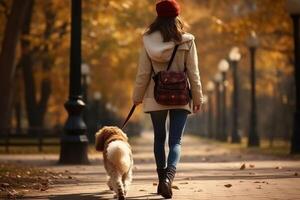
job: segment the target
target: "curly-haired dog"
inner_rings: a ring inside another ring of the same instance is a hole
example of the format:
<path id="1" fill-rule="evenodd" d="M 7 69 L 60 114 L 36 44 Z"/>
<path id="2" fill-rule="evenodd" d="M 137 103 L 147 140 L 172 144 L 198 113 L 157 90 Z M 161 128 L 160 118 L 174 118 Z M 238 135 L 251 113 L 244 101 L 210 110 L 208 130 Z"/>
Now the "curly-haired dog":
<path id="1" fill-rule="evenodd" d="M 133 164 L 132 153 L 130 145 L 129 145 L 127 136 L 122 130 L 117 127 L 105 126 L 95 134 L 95 142 L 96 150 L 104 153 L 103 154 L 104 166 L 109 177 L 108 182 L 107 183 L 110 189 L 115 191 L 119 200 L 125 199 L 129 184 L 132 182 L 132 170 Z"/>

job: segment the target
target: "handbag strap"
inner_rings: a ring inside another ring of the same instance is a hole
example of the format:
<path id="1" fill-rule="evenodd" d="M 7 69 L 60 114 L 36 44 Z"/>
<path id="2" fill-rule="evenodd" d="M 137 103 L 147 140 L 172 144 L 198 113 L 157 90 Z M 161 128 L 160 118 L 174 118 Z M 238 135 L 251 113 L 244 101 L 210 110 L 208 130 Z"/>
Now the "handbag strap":
<path id="1" fill-rule="evenodd" d="M 169 70 L 171 66 L 175 56 L 178 48 L 180 46 L 177 44 L 174 49 L 170 60 L 168 64 L 167 71 Z"/>
<path id="2" fill-rule="evenodd" d="M 179 46 L 180 45 L 176 45 L 174 48 L 174 50 L 173 50 L 171 58 L 168 64 L 167 71 L 169 70 L 171 66 L 175 56 L 178 48 Z M 150 62 L 153 74 L 155 75 L 156 74 L 153 67 L 152 61 L 148 55 Z"/>
<path id="3" fill-rule="evenodd" d="M 121 128 L 123 131 L 123 127 L 124 129 L 130 119 L 135 110 L 136 106 L 137 105 L 133 105 L 130 111 L 123 124 Z"/>

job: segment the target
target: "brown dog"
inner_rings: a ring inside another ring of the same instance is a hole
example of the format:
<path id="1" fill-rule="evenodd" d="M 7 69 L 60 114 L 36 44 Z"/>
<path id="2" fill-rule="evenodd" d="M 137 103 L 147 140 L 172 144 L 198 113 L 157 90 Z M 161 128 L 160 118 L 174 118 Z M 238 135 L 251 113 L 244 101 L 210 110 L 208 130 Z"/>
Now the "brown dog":
<path id="1" fill-rule="evenodd" d="M 128 186 L 132 183 L 132 172 L 133 162 L 131 148 L 128 142 L 127 136 L 122 130 L 117 127 L 105 126 L 95 134 L 95 142 L 96 150 L 103 153 L 104 166 L 109 177 L 107 183 L 110 189 L 115 191 L 119 200 L 125 199 L 126 194 L 128 190 Z"/>

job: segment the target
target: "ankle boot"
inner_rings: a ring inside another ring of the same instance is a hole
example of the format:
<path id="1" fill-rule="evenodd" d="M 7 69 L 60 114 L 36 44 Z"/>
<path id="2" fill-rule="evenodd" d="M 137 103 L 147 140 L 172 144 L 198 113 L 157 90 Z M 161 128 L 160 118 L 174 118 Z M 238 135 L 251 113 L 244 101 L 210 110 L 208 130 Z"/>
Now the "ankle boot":
<path id="1" fill-rule="evenodd" d="M 176 167 L 172 166 L 168 166 L 166 170 L 166 174 L 164 179 L 162 183 L 160 189 L 161 187 L 160 191 L 162 196 L 167 199 L 172 198 L 173 193 L 172 192 L 172 183 L 174 179 L 176 171 Z"/>
<path id="2" fill-rule="evenodd" d="M 157 189 L 157 194 L 161 194 L 161 190 L 162 184 L 165 178 L 166 169 L 157 169 L 157 172 L 159 181 Z"/>

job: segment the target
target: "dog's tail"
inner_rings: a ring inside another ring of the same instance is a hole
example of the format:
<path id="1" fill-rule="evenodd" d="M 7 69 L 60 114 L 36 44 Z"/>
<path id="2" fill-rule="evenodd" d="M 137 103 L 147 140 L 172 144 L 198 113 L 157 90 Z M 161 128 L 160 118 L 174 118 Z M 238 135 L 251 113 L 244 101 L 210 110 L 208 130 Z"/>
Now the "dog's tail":
<path id="1" fill-rule="evenodd" d="M 131 155 L 131 150 L 128 144 L 122 141 L 118 140 L 116 141 L 110 142 L 107 148 L 107 159 L 111 162 L 119 169 L 121 173 L 125 173 L 128 172 L 131 165 L 132 160 Z"/>

